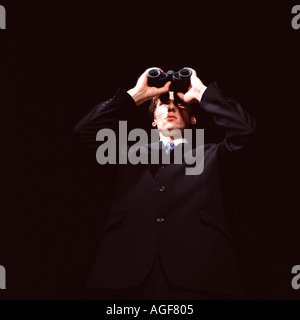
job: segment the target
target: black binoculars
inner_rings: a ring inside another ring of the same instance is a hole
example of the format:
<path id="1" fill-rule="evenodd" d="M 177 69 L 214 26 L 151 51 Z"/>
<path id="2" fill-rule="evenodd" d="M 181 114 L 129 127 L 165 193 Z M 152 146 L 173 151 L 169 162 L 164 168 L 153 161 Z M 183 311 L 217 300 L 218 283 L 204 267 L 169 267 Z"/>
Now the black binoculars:
<path id="1" fill-rule="evenodd" d="M 177 92 L 187 93 L 190 83 L 190 79 L 192 72 L 189 68 L 183 68 L 176 72 L 172 70 L 168 70 L 167 72 L 162 72 L 157 69 L 153 69 L 149 70 L 148 75 L 148 86 L 155 87 L 159 88 L 164 86 L 168 81 L 172 81 L 169 91 L 174 91 L 174 100 L 176 101 L 180 100 L 178 99 Z M 167 102 L 169 99 L 169 93 L 165 93 L 159 97 L 162 102 Z"/>

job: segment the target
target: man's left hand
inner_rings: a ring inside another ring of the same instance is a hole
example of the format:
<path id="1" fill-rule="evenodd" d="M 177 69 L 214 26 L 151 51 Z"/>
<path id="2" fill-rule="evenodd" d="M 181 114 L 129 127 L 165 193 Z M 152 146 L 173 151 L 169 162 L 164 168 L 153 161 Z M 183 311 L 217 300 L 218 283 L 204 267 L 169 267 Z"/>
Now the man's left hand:
<path id="1" fill-rule="evenodd" d="M 200 103 L 201 98 L 206 88 L 206 87 L 202 82 L 197 76 L 196 71 L 191 68 L 186 67 L 192 71 L 192 74 L 190 80 L 190 85 L 189 89 L 185 94 L 180 92 L 176 93 L 180 99 L 181 100 L 186 103 Z"/>

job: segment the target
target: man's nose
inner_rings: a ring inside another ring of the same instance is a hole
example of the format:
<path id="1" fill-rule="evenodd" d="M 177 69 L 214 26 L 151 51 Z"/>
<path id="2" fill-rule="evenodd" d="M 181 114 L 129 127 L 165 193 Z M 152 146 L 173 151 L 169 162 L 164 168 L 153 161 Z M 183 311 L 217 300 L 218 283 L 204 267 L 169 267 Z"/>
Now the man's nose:
<path id="1" fill-rule="evenodd" d="M 168 105 L 168 112 L 172 112 L 170 111 L 175 112 L 176 110 L 175 105 L 173 101 L 171 100 Z"/>

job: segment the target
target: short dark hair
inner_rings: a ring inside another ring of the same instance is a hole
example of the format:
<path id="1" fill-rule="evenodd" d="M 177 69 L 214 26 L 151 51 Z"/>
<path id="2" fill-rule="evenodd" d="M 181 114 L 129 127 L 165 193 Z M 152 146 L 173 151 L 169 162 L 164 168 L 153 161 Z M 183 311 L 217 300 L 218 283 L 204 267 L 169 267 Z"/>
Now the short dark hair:
<path id="1" fill-rule="evenodd" d="M 154 120 L 154 114 L 157 106 L 158 100 L 159 102 L 159 97 L 155 97 L 151 99 L 149 107 L 149 115 L 152 121 Z"/>

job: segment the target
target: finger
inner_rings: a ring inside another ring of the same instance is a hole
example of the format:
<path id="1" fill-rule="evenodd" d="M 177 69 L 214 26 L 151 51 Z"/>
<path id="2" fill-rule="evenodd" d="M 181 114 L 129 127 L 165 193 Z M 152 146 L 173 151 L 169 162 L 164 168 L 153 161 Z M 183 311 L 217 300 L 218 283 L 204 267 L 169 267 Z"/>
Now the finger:
<path id="1" fill-rule="evenodd" d="M 190 86 L 193 87 L 197 87 L 201 86 L 202 82 L 201 81 L 197 75 L 195 71 L 194 73 L 192 73 L 190 80 Z"/>
<path id="2" fill-rule="evenodd" d="M 164 86 L 164 88 L 168 90 L 169 91 L 170 86 L 172 82 L 170 81 L 168 81 Z"/>
<path id="3" fill-rule="evenodd" d="M 184 97 L 185 95 L 181 92 L 177 92 L 177 95 L 181 101 L 184 101 Z"/>
<path id="4" fill-rule="evenodd" d="M 189 69 L 193 72 L 192 73 L 190 79 L 190 84 L 188 89 L 189 91 L 192 87 L 196 87 L 199 83 L 200 79 L 197 76 L 197 74 L 195 70 L 189 67 L 183 67 Z"/>
<path id="5" fill-rule="evenodd" d="M 157 89 L 157 94 L 160 95 L 169 91 L 169 88 L 171 84 L 171 81 L 169 81 L 164 85 L 165 86 Z"/>

